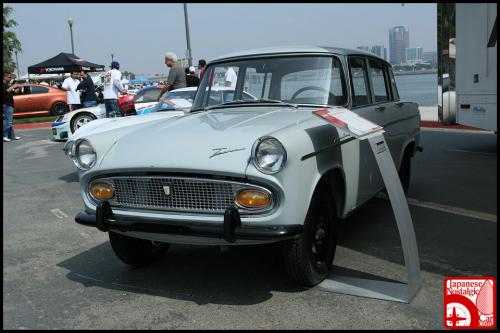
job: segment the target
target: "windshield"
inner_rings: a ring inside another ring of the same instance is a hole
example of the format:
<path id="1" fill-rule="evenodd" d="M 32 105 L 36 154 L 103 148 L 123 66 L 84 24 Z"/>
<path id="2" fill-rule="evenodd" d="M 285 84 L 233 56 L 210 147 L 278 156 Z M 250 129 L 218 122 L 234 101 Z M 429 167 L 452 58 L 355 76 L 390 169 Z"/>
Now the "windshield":
<path id="1" fill-rule="evenodd" d="M 161 89 L 153 88 L 152 89 L 142 90 L 136 93 L 134 97 L 135 103 L 157 102 Z"/>
<path id="2" fill-rule="evenodd" d="M 196 89 L 191 91 L 171 91 L 163 94 L 158 104 L 154 108 L 151 112 L 174 110 L 181 108 L 190 108 L 193 102 L 196 93 Z"/>
<path id="3" fill-rule="evenodd" d="M 224 63 L 220 63 L 207 66 L 198 90 L 193 106 L 193 110 L 239 101 L 245 101 L 250 104 L 270 100 L 301 105 L 343 105 L 347 104 L 346 86 L 340 61 L 336 57 L 328 56 L 286 56 L 261 59 L 240 60 Z"/>

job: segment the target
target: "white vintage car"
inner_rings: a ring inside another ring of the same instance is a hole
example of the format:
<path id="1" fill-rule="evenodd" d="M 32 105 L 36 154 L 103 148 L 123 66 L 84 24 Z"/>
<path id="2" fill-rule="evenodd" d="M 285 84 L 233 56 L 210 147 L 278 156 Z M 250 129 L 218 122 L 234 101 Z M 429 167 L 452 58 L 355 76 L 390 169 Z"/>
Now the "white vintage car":
<path id="1" fill-rule="evenodd" d="M 133 266 L 143 266 L 161 258 L 171 244 L 237 245 L 282 242 L 284 259 L 289 276 L 301 285 L 313 287 L 328 276 L 333 261 L 337 242 L 336 227 L 338 222 L 385 188 L 369 143 L 356 139 L 339 141 L 340 131 L 312 113 L 320 109 L 339 108 L 348 109 L 384 127 L 386 140 L 405 189 L 409 183 L 411 158 L 419 147 L 420 115 L 416 103 L 400 101 L 390 64 L 374 55 L 360 51 L 325 47 L 284 47 L 241 52 L 216 59 L 207 65 L 190 112 L 184 115 L 116 128 L 85 131 L 67 145 L 68 153 L 78 168 L 85 210 L 76 216 L 76 222 L 108 232 L 113 250 L 122 261 Z M 216 98 L 217 87 L 230 86 L 235 90 L 230 100 Z M 225 82 L 225 73 L 231 67 L 237 75 L 236 82 Z M 244 99 L 245 93 L 255 97 Z"/>

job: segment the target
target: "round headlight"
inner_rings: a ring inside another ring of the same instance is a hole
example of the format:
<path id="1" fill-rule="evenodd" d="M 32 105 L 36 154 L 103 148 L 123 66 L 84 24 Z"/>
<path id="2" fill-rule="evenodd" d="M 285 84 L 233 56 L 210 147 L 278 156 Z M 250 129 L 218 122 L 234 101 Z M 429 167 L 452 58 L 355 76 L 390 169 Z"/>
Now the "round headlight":
<path id="1" fill-rule="evenodd" d="M 93 167 L 95 163 L 97 158 L 96 153 L 90 142 L 84 139 L 80 139 L 75 142 L 72 147 L 71 152 L 73 161 L 78 168 L 85 170 L 87 170 Z"/>
<path id="2" fill-rule="evenodd" d="M 63 149 L 65 153 L 68 157 L 73 158 L 72 152 L 73 144 L 74 146 L 74 141 L 71 140 L 66 142 Z"/>
<path id="3" fill-rule="evenodd" d="M 282 144 L 276 139 L 272 137 L 262 137 L 255 142 L 253 149 L 252 158 L 253 162 L 257 169 L 264 173 L 273 174 L 279 172 L 283 167 L 286 161 L 286 151 Z"/>

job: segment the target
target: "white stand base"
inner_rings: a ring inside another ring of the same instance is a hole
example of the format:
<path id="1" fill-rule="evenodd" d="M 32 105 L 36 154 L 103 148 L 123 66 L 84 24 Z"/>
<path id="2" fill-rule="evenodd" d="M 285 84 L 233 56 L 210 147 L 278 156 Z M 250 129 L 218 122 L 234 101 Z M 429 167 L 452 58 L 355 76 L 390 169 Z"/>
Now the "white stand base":
<path id="1" fill-rule="evenodd" d="M 404 259 L 407 273 L 407 283 L 401 283 L 381 281 L 345 276 L 338 276 L 332 275 L 317 286 L 323 290 L 339 293 L 372 298 L 409 303 L 419 290 L 420 286 L 420 269 L 417 245 L 411 217 L 405 195 L 400 182 L 399 177 L 390 153 L 384 138 L 383 133 L 368 139 L 381 173 L 394 213 L 399 232 L 404 255 Z"/>

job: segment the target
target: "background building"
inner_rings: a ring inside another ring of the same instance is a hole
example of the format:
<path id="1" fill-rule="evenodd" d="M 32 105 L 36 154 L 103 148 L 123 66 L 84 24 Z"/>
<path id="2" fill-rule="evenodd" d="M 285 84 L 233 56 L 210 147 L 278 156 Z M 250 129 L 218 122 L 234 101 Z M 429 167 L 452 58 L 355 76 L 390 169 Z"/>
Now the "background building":
<path id="1" fill-rule="evenodd" d="M 405 62 L 405 49 L 409 47 L 409 31 L 405 27 L 401 26 L 397 26 L 389 30 L 389 41 L 390 63 L 395 64 L 399 64 Z"/>
<path id="2" fill-rule="evenodd" d="M 371 52 L 384 59 L 385 60 L 387 60 L 387 49 L 382 45 L 376 45 L 371 47 Z"/>
<path id="3" fill-rule="evenodd" d="M 435 64 L 437 61 L 437 52 L 435 51 L 431 51 L 433 52 L 425 52 L 423 53 L 423 57 L 424 61 L 429 62 Z"/>
<path id="4" fill-rule="evenodd" d="M 413 48 L 405 48 L 405 60 L 406 62 L 415 61 L 423 61 L 424 59 L 424 55 L 423 48 L 421 47 L 417 47 Z"/>

